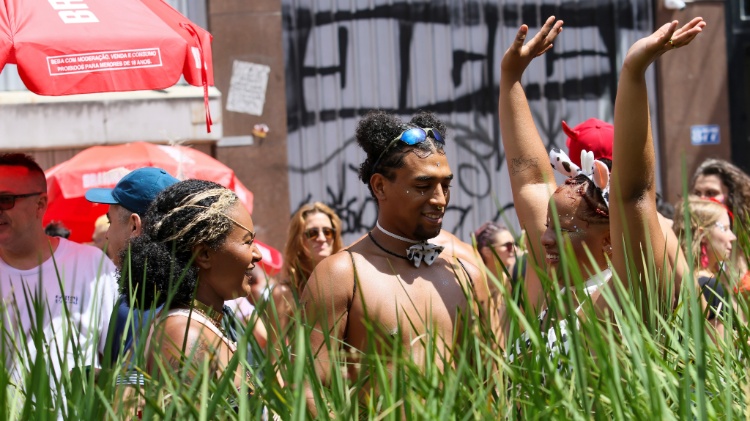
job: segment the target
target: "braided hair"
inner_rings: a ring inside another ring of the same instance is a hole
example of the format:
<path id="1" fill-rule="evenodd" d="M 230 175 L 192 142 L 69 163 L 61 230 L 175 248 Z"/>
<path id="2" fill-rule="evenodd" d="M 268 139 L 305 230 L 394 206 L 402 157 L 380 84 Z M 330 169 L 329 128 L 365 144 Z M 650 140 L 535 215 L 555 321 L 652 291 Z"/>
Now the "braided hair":
<path id="1" fill-rule="evenodd" d="M 392 182 L 395 177 L 394 171 L 404 166 L 405 154 L 413 150 L 419 157 L 426 157 L 434 153 L 444 154 L 442 143 L 435 141 L 432 137 L 428 137 L 426 141 L 413 145 L 408 145 L 402 142 L 396 142 L 386 151 L 391 142 L 407 129 L 415 127 L 437 129 L 445 139 L 446 126 L 431 113 L 427 112 L 418 112 L 407 124 L 396 116 L 382 111 L 371 111 L 359 122 L 356 131 L 356 139 L 358 144 L 365 152 L 367 157 L 359 169 L 359 179 L 367 185 L 371 195 L 375 196 L 369 181 L 373 174 L 380 173 Z"/>
<path id="2" fill-rule="evenodd" d="M 159 305 L 166 301 L 169 294 L 173 294 L 171 301 L 174 305 L 186 305 L 191 302 L 198 280 L 198 269 L 193 263 L 193 248 L 201 243 L 215 251 L 222 246 L 233 227 L 233 222 L 226 214 L 230 208 L 238 202 L 238 198 L 234 192 L 214 182 L 192 179 L 176 183 L 160 193 L 148 209 L 144 218 L 142 235 L 131 240 L 128 247 L 121 252 L 121 261 L 125 262 L 119 276 L 121 293 L 129 296 L 133 292 L 142 301 L 137 304 L 147 309 L 154 303 Z"/>

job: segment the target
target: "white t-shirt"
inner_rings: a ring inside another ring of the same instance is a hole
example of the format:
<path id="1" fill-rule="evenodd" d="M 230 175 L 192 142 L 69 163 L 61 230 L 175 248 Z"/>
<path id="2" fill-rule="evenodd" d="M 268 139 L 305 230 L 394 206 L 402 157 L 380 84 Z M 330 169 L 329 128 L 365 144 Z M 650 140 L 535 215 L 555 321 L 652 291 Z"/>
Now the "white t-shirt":
<path id="1" fill-rule="evenodd" d="M 61 239 L 53 256 L 38 267 L 28 270 L 19 270 L 10 266 L 0 258 L 0 306 L 6 326 L 11 334 L 2 335 L 5 341 L 16 340 L 15 349 L 23 350 L 28 349 L 29 354 L 5 351 L 9 354 L 6 365 L 16 380 L 20 382 L 29 366 L 27 358 L 35 359 L 37 353 L 30 332 L 37 326 L 36 311 L 32 297 L 42 296 L 35 301 L 43 305 L 44 318 L 41 327 L 44 333 L 44 354 L 49 366 L 53 368 L 52 376 L 59 376 L 63 367 L 68 372 L 76 366 L 99 366 L 98 353 L 103 353 L 106 341 L 109 322 L 117 296 L 117 285 L 114 266 L 110 259 L 98 248 Z M 81 350 L 78 362 L 73 352 L 73 343 Z"/>

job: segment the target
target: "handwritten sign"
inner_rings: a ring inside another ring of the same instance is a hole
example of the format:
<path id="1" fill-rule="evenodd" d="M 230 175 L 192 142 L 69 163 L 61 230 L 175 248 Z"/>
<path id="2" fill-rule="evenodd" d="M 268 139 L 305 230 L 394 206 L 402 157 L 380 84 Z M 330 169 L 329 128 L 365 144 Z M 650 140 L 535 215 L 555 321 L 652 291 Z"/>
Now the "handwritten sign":
<path id="1" fill-rule="evenodd" d="M 270 70 L 269 66 L 235 60 L 233 64 L 226 109 L 231 111 L 261 116 L 263 112 Z"/>
<path id="2" fill-rule="evenodd" d="M 693 125 L 691 128 L 691 141 L 692 145 L 702 146 L 703 145 L 716 145 L 720 143 L 720 127 L 717 125 Z"/>

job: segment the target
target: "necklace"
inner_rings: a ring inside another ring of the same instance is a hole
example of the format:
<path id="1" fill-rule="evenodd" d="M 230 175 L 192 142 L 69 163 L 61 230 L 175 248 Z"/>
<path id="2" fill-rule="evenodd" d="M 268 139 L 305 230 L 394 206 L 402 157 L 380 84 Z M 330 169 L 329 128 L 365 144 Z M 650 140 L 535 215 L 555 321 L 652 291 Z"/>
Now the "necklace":
<path id="1" fill-rule="evenodd" d="M 212 308 L 196 299 L 194 299 L 191 306 L 192 310 L 197 312 L 205 316 L 225 337 L 228 337 L 226 332 L 223 327 L 222 324 L 223 313 L 217 312 Z"/>
<path id="2" fill-rule="evenodd" d="M 390 232 L 383 228 L 379 223 L 379 221 L 376 221 L 376 225 L 379 230 L 388 236 L 412 244 L 416 244 L 422 242 L 420 241 L 414 240 L 406 238 Z"/>
<path id="3" fill-rule="evenodd" d="M 395 253 L 385 248 L 377 242 L 372 234 L 372 232 L 368 232 L 368 235 L 372 242 L 380 249 L 388 254 L 408 261 L 410 260 L 408 257 Z"/>

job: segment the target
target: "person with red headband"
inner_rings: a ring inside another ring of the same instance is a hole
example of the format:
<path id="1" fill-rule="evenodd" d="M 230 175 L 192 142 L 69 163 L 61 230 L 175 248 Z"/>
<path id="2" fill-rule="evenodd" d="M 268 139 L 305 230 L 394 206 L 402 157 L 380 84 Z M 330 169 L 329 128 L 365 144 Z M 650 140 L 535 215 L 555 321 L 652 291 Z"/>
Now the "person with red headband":
<path id="1" fill-rule="evenodd" d="M 685 201 L 677 205 L 674 229 L 676 234 L 682 239 L 684 249 L 691 252 L 696 280 L 701 289 L 704 308 L 708 306 L 707 317 L 716 330 L 718 337 L 723 337 L 723 323 L 719 322 L 727 292 L 725 287 L 727 283 L 724 263 L 730 259 L 732 252 L 733 246 L 737 238 L 732 231 L 732 214 L 725 205 L 716 200 L 705 199 L 695 196 L 691 196 Z M 685 223 L 687 218 L 690 222 L 689 227 Z"/>

